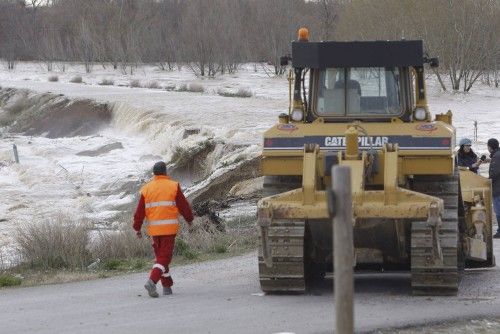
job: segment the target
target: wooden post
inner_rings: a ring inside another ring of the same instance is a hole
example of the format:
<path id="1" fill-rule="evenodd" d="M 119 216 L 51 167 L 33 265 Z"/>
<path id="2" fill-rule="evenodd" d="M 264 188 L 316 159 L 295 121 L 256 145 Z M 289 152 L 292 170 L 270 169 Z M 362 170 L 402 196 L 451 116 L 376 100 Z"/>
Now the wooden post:
<path id="1" fill-rule="evenodd" d="M 476 119 L 474 122 L 474 142 L 477 142 L 477 139 L 478 123 Z"/>
<path id="2" fill-rule="evenodd" d="M 16 144 L 13 144 L 13 149 L 15 161 L 17 163 L 19 163 L 19 159 L 18 152 Z"/>
<path id="3" fill-rule="evenodd" d="M 353 301 L 354 291 L 353 266 L 354 259 L 353 238 L 353 222 L 351 188 L 351 171 L 349 166 L 332 166 L 332 185 L 334 204 L 333 226 L 334 256 L 334 287 L 336 323 L 336 328 L 335 333 L 342 334 L 350 334 L 354 333 L 354 305 Z"/>

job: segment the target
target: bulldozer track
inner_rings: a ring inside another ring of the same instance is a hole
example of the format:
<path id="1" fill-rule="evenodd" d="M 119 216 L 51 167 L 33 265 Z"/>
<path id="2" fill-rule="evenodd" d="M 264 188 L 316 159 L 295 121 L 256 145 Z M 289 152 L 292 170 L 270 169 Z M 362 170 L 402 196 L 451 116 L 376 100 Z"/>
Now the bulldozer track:
<path id="1" fill-rule="evenodd" d="M 270 293 L 302 293 L 306 290 L 305 275 L 304 242 L 305 221 L 284 220 L 273 220 L 269 228 L 269 239 L 272 257 L 272 266 L 267 268 L 262 256 L 262 241 L 259 237 L 259 275 L 262 292 Z M 266 176 L 264 180 L 263 191 L 263 197 L 270 196 L 297 188 L 301 188 L 301 178 L 294 176 Z"/>
<path id="2" fill-rule="evenodd" d="M 265 293 L 304 293 L 306 288 L 305 277 L 304 248 L 304 237 L 305 221 L 275 220 L 269 228 L 269 239 L 272 257 L 272 267 L 267 267 L 262 256 L 262 246 L 259 247 L 259 273 L 261 288 Z M 259 240 L 260 245 L 262 240 Z"/>
<path id="3" fill-rule="evenodd" d="M 411 236 L 411 273 L 412 291 L 414 295 L 457 295 L 459 278 L 458 265 L 458 257 L 459 219 L 458 215 L 459 201 L 459 179 L 457 173 L 451 176 L 414 176 L 413 190 L 443 199 L 444 203 L 444 210 L 442 218 L 442 225 L 439 231 L 439 235 L 443 256 L 442 260 L 433 261 L 432 230 L 426 222 L 413 222 Z"/>

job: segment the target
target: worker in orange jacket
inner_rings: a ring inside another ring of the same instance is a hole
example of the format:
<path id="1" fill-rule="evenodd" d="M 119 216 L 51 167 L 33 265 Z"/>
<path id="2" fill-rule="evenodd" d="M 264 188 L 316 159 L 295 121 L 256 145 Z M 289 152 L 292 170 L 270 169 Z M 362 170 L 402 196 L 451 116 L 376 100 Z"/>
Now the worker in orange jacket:
<path id="1" fill-rule="evenodd" d="M 161 280 L 164 295 L 168 295 L 172 294 L 172 289 L 173 281 L 169 272 L 169 267 L 172 257 L 176 235 L 179 229 L 179 224 L 178 217 L 180 213 L 190 226 L 193 220 L 193 214 L 189 204 L 182 192 L 179 183 L 170 179 L 166 172 L 166 164 L 161 161 L 155 164 L 153 168 L 154 177 L 153 180 L 144 185 L 140 191 L 141 195 L 134 217 L 134 222 L 133 227 L 136 232 L 138 238 L 142 238 L 141 227 L 145 219 L 147 223 L 147 233 L 152 239 L 152 244 L 156 259 L 145 287 L 150 297 L 157 298 L 159 295 L 156 289 L 156 283 Z"/>

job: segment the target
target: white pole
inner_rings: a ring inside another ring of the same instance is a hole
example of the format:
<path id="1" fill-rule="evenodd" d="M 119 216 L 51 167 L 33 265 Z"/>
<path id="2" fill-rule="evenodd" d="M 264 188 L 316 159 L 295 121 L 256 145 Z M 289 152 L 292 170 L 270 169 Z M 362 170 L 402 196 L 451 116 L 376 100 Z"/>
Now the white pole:
<path id="1" fill-rule="evenodd" d="M 352 208 L 351 185 L 351 174 L 350 167 L 344 166 L 332 166 L 332 186 L 334 202 L 333 228 L 334 256 L 334 285 L 336 329 L 334 333 L 341 334 L 350 334 L 354 333 L 354 308 L 353 299 L 354 291 L 353 268 L 353 258 L 354 254 L 353 241 L 353 221 Z"/>

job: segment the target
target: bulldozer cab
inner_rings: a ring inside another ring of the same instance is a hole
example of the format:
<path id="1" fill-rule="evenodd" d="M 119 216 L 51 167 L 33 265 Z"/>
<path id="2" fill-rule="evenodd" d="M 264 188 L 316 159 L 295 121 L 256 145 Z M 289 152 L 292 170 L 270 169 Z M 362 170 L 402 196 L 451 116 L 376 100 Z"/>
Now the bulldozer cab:
<path id="1" fill-rule="evenodd" d="M 420 106 L 420 121 L 426 120 L 427 116 L 423 72 L 424 62 L 429 62 L 433 65 L 437 65 L 437 60 L 424 58 L 422 41 L 385 41 L 363 42 L 317 42 L 297 41 L 292 44 L 292 61 L 296 78 L 295 82 L 293 110 L 297 121 L 298 109 L 302 109 L 305 115 L 300 121 L 311 122 L 320 118 L 326 122 L 351 122 L 357 120 L 368 122 L 389 122 L 395 118 L 408 122 L 415 119 L 415 110 Z M 305 87 L 301 87 L 307 72 L 309 76 L 309 92 L 305 94 Z"/>

